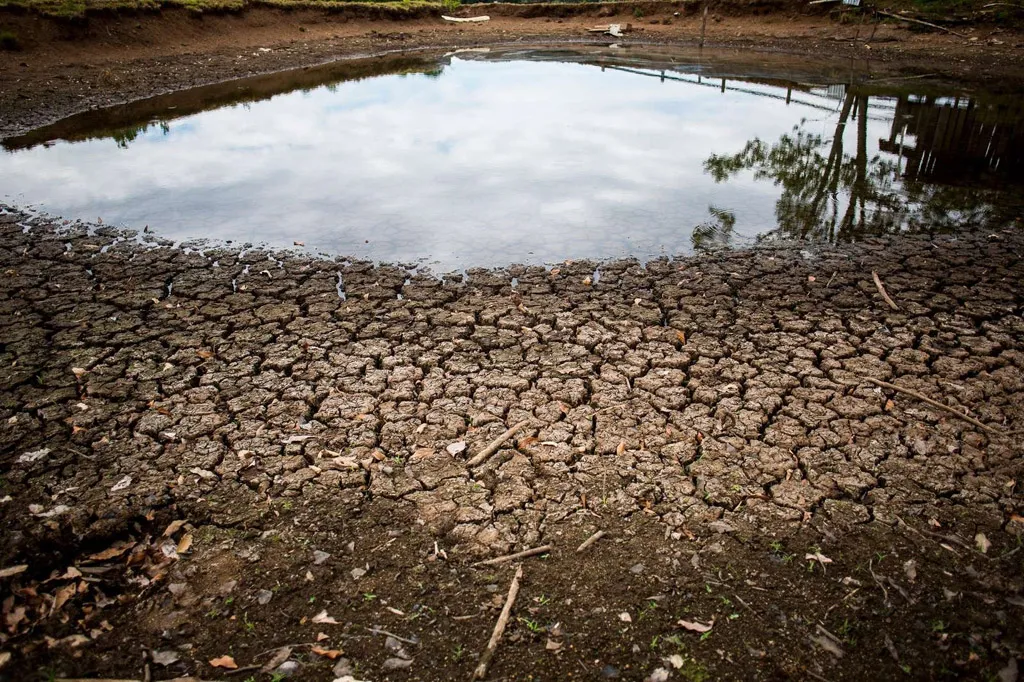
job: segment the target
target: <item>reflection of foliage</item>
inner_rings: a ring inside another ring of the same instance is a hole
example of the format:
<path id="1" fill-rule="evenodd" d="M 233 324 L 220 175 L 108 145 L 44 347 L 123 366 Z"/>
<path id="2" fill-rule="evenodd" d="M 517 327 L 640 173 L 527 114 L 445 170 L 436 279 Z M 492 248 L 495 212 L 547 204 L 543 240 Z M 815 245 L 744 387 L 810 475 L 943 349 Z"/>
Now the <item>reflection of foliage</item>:
<path id="1" fill-rule="evenodd" d="M 153 125 L 158 125 L 163 135 L 167 135 L 170 131 L 170 125 L 164 121 L 160 121 L 155 123 L 146 123 L 141 125 L 123 128 L 111 132 L 110 135 L 121 149 L 127 149 L 130 143 L 135 141 L 139 135 L 143 134 Z"/>
<path id="2" fill-rule="evenodd" d="M 730 211 L 713 206 L 707 207 L 712 220 L 700 224 L 694 228 L 691 239 L 694 251 L 705 251 L 720 247 L 728 246 L 736 221 L 735 214 Z"/>
<path id="3" fill-rule="evenodd" d="M 992 210 L 978 191 L 914 182 L 899 183 L 897 162 L 867 155 L 867 122 L 868 96 L 849 93 L 845 98 L 833 137 L 829 140 L 803 130 L 804 120 L 772 146 L 755 137 L 739 153 L 728 156 L 713 155 L 705 161 L 704 168 L 716 182 L 722 182 L 744 170 L 753 170 L 754 180 L 770 180 L 782 190 L 775 209 L 779 235 L 787 238 L 850 239 L 908 229 L 951 229 L 968 222 L 981 222 Z M 852 114 L 857 122 L 856 149 L 853 155 L 843 153 L 845 125 Z"/>

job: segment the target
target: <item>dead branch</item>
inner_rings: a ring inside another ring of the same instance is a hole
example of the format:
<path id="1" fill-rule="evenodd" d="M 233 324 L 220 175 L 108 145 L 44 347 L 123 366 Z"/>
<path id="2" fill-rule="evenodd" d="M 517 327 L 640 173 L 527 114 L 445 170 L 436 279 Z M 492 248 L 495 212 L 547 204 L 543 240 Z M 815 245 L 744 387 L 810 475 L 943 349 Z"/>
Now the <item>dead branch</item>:
<path id="1" fill-rule="evenodd" d="M 525 420 L 514 425 L 503 433 L 479 453 L 467 462 L 467 467 L 472 468 L 484 462 L 496 452 L 504 442 L 511 438 L 520 430 L 526 427 L 530 423 Z"/>
<path id="2" fill-rule="evenodd" d="M 495 565 L 515 560 L 549 552 L 553 549 L 553 545 L 548 544 L 509 555 L 502 556 L 482 561 L 472 564 L 473 567 L 491 565 Z"/>
<path id="3" fill-rule="evenodd" d="M 599 530 L 590 536 L 578 547 L 576 551 L 577 553 L 582 552 L 600 539 L 605 536 L 606 532 L 603 530 Z"/>
<path id="4" fill-rule="evenodd" d="M 935 24 L 921 20 L 892 13 L 876 9 L 875 12 L 880 15 L 925 26 L 942 31 L 963 38 L 968 38 L 969 36 Z"/>
<path id="5" fill-rule="evenodd" d="M 510 616 L 512 607 L 519 590 L 519 584 L 523 574 L 522 566 L 518 566 L 510 586 L 509 591 L 501 613 L 485 650 L 481 656 L 480 661 L 474 672 L 473 679 L 482 680 L 486 675 L 490 662 L 494 655 Z"/>
<path id="6" fill-rule="evenodd" d="M 951 407 L 938 402 L 918 392 L 884 381 L 864 376 L 860 376 L 859 378 L 884 388 L 908 395 L 928 404 L 936 408 L 947 412 L 979 428 L 988 433 L 995 435 L 1003 435 L 997 430 L 985 424 L 974 418 L 964 414 Z"/>
<path id="7" fill-rule="evenodd" d="M 888 305 L 895 311 L 900 311 L 898 306 L 887 293 L 876 271 L 872 271 L 872 277 L 879 292 Z"/>

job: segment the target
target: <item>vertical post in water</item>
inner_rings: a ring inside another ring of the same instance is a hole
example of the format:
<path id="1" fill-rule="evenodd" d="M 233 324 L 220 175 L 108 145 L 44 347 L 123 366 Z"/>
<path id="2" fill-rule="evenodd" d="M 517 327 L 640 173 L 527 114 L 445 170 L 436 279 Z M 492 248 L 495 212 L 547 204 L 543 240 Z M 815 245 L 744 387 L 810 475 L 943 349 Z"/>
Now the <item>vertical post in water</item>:
<path id="1" fill-rule="evenodd" d="M 700 41 L 699 45 L 701 48 L 704 46 L 705 40 L 706 27 L 708 12 L 708 6 L 704 5 L 703 14 L 700 37 Z"/>

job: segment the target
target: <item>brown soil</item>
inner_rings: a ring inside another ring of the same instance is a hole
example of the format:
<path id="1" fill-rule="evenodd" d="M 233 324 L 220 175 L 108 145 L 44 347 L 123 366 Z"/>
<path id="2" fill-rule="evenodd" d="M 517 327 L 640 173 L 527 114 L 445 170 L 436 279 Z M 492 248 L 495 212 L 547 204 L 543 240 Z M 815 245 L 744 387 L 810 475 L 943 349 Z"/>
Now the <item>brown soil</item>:
<path id="1" fill-rule="evenodd" d="M 0 355 L 4 532 L 0 566 L 28 565 L 4 582 L 6 680 L 49 675 L 143 678 L 147 651 L 177 660 L 153 667 L 155 678 L 226 676 L 208 662 L 228 654 L 258 680 L 275 647 L 291 646 L 298 679 L 467 680 L 500 609 L 514 567 L 473 567 L 473 561 L 544 544 L 555 546 L 546 556 L 524 559 L 525 583 L 490 679 L 664 679 L 700 680 L 989 678 L 1016 665 L 1024 623 L 1020 428 L 1024 422 L 1021 232 L 910 237 L 802 252 L 789 246 L 673 261 L 605 263 L 599 283 L 585 282 L 595 263 L 470 271 L 468 279 L 437 280 L 388 266 L 313 260 L 303 256 L 212 249 L 203 254 L 134 241 L 118 230 L 60 226 L 11 211 L 0 215 Z M 895 382 L 983 421 L 986 431 L 901 393 L 878 389 L 862 377 Z M 478 468 L 466 462 L 507 427 L 524 420 L 527 427 Z M 890 310 L 870 278 L 876 270 L 900 310 Z M 574 548 L 599 528 L 610 534 L 582 554 Z M 713 626 L 708 636 L 687 629 L 681 620 Z"/>
<path id="2" fill-rule="evenodd" d="M 15 31 L 26 48 L 19 52 L 0 52 L 0 136 L 6 136 L 87 109 L 224 80 L 354 56 L 421 47 L 465 47 L 498 43 L 595 40 L 585 28 L 614 21 L 634 25 L 624 44 L 639 42 L 696 44 L 702 21 L 693 7 L 679 3 L 624 3 L 579 7 L 492 5 L 462 8 L 458 13 L 466 16 L 485 11 L 494 18 L 484 24 L 449 24 L 434 16 L 393 19 L 368 18 L 350 9 L 343 13 L 304 10 L 290 11 L 259 8 L 238 14 L 194 15 L 183 10 L 125 15 L 101 14 L 79 23 L 61 22 L 26 13 L 0 12 L 0 26 Z M 708 21 L 707 44 L 851 60 L 864 72 L 927 74 L 1013 91 L 1024 86 L 1024 36 L 1008 29 L 983 24 L 956 28 L 977 41 L 937 32 L 923 33 L 895 24 L 874 25 L 832 21 L 827 13 L 808 14 L 802 4 L 778 3 L 721 4 Z M 644 17 L 634 18 L 636 8 Z"/>
<path id="3" fill-rule="evenodd" d="M 567 263 L 556 271 L 518 266 L 440 281 L 392 267 L 227 249 L 187 252 L 99 226 L 61 225 L 0 207 L 0 520 L 1 680 L 73 677 L 273 679 L 260 669 L 286 646 L 294 680 L 468 680 L 498 616 L 515 564 L 474 568 L 474 561 L 547 543 L 551 552 L 521 561 L 526 576 L 489 679 L 751 680 L 1016 679 L 1024 612 L 1021 430 L 1024 426 L 1023 233 L 904 236 L 839 247 L 790 246 L 678 260 L 603 264 L 600 282 L 585 283 L 594 263 Z M 25 14 L 0 16 L 24 39 L 23 53 L 0 53 L 0 133 L 6 135 L 92 106 L 349 55 L 420 46 L 465 46 L 530 39 L 578 40 L 605 15 L 517 17 L 534 9 L 488 6 L 489 24 L 451 27 L 429 16 L 396 22 L 349 15 L 263 10 L 197 19 L 182 12 L 96 17 L 74 28 Z M 1022 83 L 1020 38 L 989 26 L 966 27 L 979 41 L 881 26 L 870 44 L 852 41 L 859 27 L 779 8 L 767 16 L 727 13 L 708 23 L 713 44 L 848 58 L 876 73 L 930 73 L 1010 90 Z M 615 15 L 637 28 L 630 40 L 693 42 L 699 20 L 646 6 L 648 16 Z M 900 392 L 879 389 L 863 377 L 894 382 L 983 421 L 985 430 Z M 528 425 L 479 468 L 466 462 L 509 425 Z M 876 270 L 900 309 L 889 309 L 870 278 Z M 576 545 L 600 528 L 609 536 L 580 554 Z M 244 670 L 232 673 L 209 662 L 226 655 Z M 680 621 L 712 625 L 703 636 Z"/>

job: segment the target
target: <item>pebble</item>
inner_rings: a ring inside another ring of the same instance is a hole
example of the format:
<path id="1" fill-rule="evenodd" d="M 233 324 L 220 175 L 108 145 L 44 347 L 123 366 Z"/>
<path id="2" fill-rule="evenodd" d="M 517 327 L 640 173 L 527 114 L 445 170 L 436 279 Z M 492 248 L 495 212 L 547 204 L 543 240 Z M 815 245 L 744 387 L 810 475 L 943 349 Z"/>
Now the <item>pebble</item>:
<path id="1" fill-rule="evenodd" d="M 265 589 L 260 589 L 256 594 L 257 601 L 259 605 L 264 605 L 268 604 L 271 600 L 273 596 L 273 591 Z"/>
<path id="2" fill-rule="evenodd" d="M 382 667 L 384 671 L 408 669 L 412 664 L 412 660 L 408 660 L 396 657 L 392 657 L 385 660 Z"/>
<path id="3" fill-rule="evenodd" d="M 294 661 L 286 661 L 276 668 L 275 675 L 286 677 L 290 676 L 297 672 L 299 668 L 299 664 Z"/>
<path id="4" fill-rule="evenodd" d="M 619 669 L 609 664 L 603 667 L 600 673 L 603 678 L 610 679 L 616 679 L 620 677 L 620 673 Z"/>
<path id="5" fill-rule="evenodd" d="M 326 562 L 328 558 L 330 558 L 331 554 L 320 550 L 316 550 L 313 554 L 314 560 L 314 565 L 321 565 Z"/>

